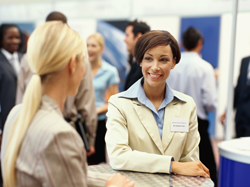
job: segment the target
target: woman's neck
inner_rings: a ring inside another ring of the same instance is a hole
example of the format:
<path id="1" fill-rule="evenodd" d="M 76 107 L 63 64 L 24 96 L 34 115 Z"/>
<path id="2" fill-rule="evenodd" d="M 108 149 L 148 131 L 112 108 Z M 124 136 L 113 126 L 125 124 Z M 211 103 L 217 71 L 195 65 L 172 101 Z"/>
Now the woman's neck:
<path id="1" fill-rule="evenodd" d="M 61 111 L 62 113 L 64 106 L 65 102 L 68 96 L 68 92 L 67 89 L 69 89 L 65 86 L 60 86 L 63 85 L 67 85 L 62 82 L 64 81 L 59 81 L 54 78 L 50 79 L 48 79 L 44 81 L 42 85 L 43 91 L 43 93 L 47 95 L 53 99 L 57 104 Z M 62 83 L 59 83 L 60 82 Z"/>
<path id="2" fill-rule="evenodd" d="M 152 102 L 156 109 L 157 111 L 165 97 L 165 91 L 166 87 L 165 85 L 157 88 L 153 88 L 153 89 L 149 87 L 150 86 L 144 83 L 143 86 L 143 88 L 145 92 L 146 97 Z"/>
<path id="3" fill-rule="evenodd" d="M 96 60 L 90 62 L 91 64 L 91 68 L 92 70 L 99 69 L 100 68 L 102 64 L 102 59 L 100 55 Z"/>

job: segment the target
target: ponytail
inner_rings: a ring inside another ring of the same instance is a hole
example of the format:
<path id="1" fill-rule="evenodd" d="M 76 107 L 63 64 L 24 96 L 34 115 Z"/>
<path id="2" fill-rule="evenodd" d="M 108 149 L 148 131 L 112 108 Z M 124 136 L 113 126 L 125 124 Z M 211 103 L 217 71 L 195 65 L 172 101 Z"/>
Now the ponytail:
<path id="1" fill-rule="evenodd" d="M 3 173 L 4 187 L 12 187 L 16 186 L 16 181 L 15 168 L 19 150 L 27 132 L 30 124 L 41 104 L 42 92 L 42 86 L 41 77 L 59 71 L 65 67 L 73 55 L 77 55 L 78 57 L 82 57 L 87 54 L 86 46 L 80 35 L 78 34 L 65 24 L 60 21 L 50 21 L 36 29 L 31 35 L 29 39 L 27 53 L 29 66 L 34 73 L 29 83 L 25 92 L 21 109 L 19 115 L 10 128 L 8 133 L 6 151 L 4 158 Z"/>

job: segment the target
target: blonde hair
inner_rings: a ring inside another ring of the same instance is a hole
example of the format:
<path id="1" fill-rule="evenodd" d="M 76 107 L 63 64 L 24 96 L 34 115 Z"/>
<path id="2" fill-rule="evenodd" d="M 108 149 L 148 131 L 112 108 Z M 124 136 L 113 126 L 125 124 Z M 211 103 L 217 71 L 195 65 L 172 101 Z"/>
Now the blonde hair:
<path id="1" fill-rule="evenodd" d="M 27 53 L 29 65 L 34 74 L 31 79 L 28 85 L 24 95 L 22 107 L 18 117 L 11 126 L 8 135 L 6 153 L 4 157 L 3 175 L 4 185 L 6 187 L 12 187 L 16 185 L 15 170 L 16 160 L 18 155 L 19 149 L 22 143 L 31 122 L 34 116 L 40 107 L 42 94 L 42 89 L 41 76 L 45 76 L 61 70 L 66 66 L 73 55 L 77 55 L 77 60 L 87 56 L 87 51 L 86 46 L 81 37 L 66 24 L 65 24 L 60 21 L 50 21 L 37 28 L 31 35 L 29 39 Z"/>
<path id="2" fill-rule="evenodd" d="M 103 37 L 100 33 L 96 33 L 91 35 L 88 37 L 88 39 L 93 38 L 95 39 L 102 48 L 104 48 L 105 44 L 105 42 Z"/>

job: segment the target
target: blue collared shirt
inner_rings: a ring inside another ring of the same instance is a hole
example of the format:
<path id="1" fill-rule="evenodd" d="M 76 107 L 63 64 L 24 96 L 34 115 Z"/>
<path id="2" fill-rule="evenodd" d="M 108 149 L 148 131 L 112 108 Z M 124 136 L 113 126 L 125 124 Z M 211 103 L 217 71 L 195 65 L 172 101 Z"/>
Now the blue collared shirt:
<path id="1" fill-rule="evenodd" d="M 165 112 L 165 108 L 174 98 L 175 97 L 180 100 L 186 102 L 183 98 L 176 93 L 169 87 L 167 83 L 166 82 L 165 97 L 157 111 L 156 110 L 155 106 L 152 103 L 146 96 L 145 92 L 142 86 L 144 79 L 142 78 L 135 83 L 126 91 L 122 93 L 119 97 L 130 98 L 137 98 L 139 102 L 151 110 L 157 125 L 161 139 L 162 137 L 162 133 L 163 129 Z"/>
<path id="2" fill-rule="evenodd" d="M 117 67 L 115 67 L 111 65 L 107 62 L 103 60 L 102 59 L 102 64 L 100 68 L 93 79 L 93 84 L 95 92 L 95 95 L 96 107 L 99 107 L 105 105 L 105 97 L 106 91 L 111 85 L 118 84 L 120 81 L 118 72 L 116 68 Z M 98 120 L 102 120 L 106 119 L 106 113 L 103 113 L 98 115 Z"/>

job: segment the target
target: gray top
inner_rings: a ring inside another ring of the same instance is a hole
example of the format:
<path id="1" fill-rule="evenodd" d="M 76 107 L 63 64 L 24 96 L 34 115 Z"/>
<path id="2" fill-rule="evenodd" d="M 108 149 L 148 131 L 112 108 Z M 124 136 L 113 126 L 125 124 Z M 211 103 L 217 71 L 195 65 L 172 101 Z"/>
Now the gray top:
<path id="1" fill-rule="evenodd" d="M 219 146 L 219 149 L 220 155 L 228 159 L 243 163 L 248 164 L 250 164 L 250 137 L 245 137 L 247 138 L 242 138 L 234 139 L 226 141 L 220 142 L 218 146 Z"/>

